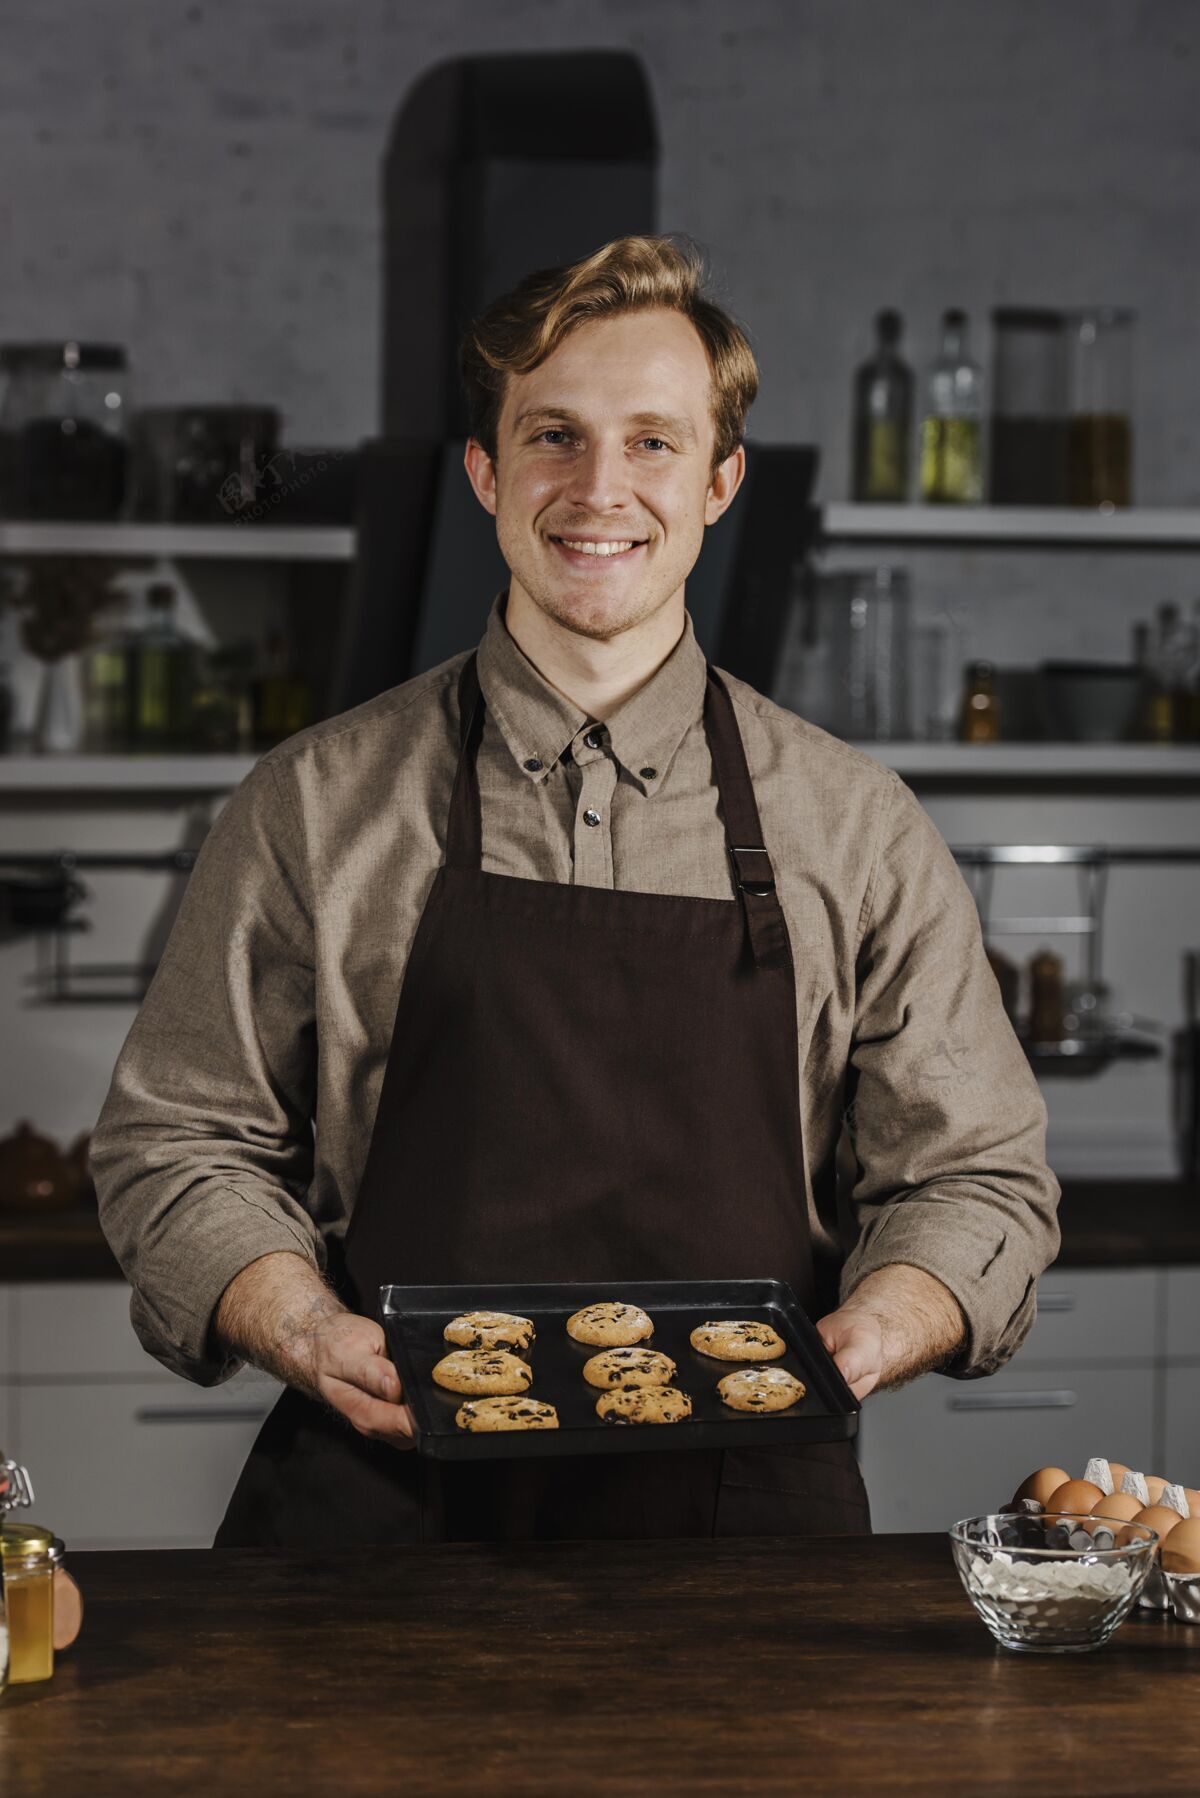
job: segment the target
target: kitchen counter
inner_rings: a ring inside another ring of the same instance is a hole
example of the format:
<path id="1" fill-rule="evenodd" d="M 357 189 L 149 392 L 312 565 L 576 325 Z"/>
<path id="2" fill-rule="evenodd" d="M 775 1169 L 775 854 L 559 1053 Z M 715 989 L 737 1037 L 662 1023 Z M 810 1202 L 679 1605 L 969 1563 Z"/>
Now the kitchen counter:
<path id="1" fill-rule="evenodd" d="M 87 1604 L 83 1634 L 47 1684 L 11 1688 L 0 1702 L 0 1784 L 6 1793 L 126 1793 L 387 1794 L 742 1793 L 1094 1794 L 1195 1792 L 1200 1730 L 1194 1698 L 1200 1667 L 1200 1629 L 1137 1611 L 1102 1650 L 1076 1656 L 1020 1655 L 998 1648 L 970 1609 L 941 1535 L 516 1545 L 475 1544 L 301 1555 L 274 1549 L 72 1555 Z"/>
<path id="2" fill-rule="evenodd" d="M 1148 1180 L 1065 1180 L 1059 1215 L 1064 1242 L 1057 1266 L 1200 1265 L 1200 1181 Z M 94 1211 L 24 1213 L 0 1211 L 0 1279 L 10 1281 L 109 1280 L 123 1277 L 101 1231 Z"/>

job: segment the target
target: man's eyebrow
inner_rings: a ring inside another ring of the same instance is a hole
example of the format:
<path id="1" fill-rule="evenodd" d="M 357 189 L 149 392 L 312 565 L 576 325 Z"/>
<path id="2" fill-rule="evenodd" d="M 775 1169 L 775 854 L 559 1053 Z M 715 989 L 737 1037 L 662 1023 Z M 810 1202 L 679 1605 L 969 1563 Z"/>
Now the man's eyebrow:
<path id="1" fill-rule="evenodd" d="M 643 411 L 628 416 L 626 424 L 664 428 L 693 446 L 697 440 L 695 430 L 689 418 L 652 411 Z M 540 419 L 547 418 L 561 419 L 576 425 L 583 422 L 580 415 L 569 408 L 552 404 L 523 409 L 514 420 L 514 430 Z"/>

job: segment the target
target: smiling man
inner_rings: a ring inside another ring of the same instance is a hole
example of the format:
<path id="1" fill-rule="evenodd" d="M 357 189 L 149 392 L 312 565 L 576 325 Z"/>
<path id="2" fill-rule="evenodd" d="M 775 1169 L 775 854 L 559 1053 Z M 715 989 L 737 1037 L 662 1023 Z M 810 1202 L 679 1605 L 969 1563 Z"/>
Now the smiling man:
<path id="1" fill-rule="evenodd" d="M 1045 1105 L 1002 1008 L 969 893 L 932 823 L 897 776 L 705 662 L 684 603 L 687 574 L 744 477 L 743 426 L 759 377 L 745 334 L 704 292 L 702 259 L 670 238 L 625 237 L 573 266 L 534 273 L 471 324 L 460 357 L 473 426 L 464 466 L 510 570 L 478 648 L 290 739 L 259 762 L 209 832 L 161 965 L 121 1055 L 91 1150 L 104 1227 L 131 1281 L 137 1334 L 169 1368 L 209 1385 L 251 1360 L 288 1383 L 234 1491 L 218 1543 L 520 1537 L 824 1532 L 870 1527 L 866 1498 L 850 1443 L 443 1465 L 409 1453 L 412 1420 L 376 1314 L 379 1284 L 583 1281 L 594 1297 L 627 1279 L 786 1279 L 798 1292 L 857 1397 L 936 1367 L 966 1379 L 1001 1367 L 1029 1331 L 1037 1276 L 1057 1252 L 1057 1185 L 1044 1160 Z M 834 1151 L 846 1120 L 857 1176 L 839 1213 Z"/>

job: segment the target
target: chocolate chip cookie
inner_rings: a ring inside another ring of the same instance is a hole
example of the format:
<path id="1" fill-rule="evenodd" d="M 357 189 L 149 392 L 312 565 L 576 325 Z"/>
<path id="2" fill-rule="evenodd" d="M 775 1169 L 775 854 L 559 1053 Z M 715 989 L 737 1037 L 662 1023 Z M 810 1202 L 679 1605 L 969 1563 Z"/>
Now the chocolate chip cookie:
<path id="1" fill-rule="evenodd" d="M 445 1328 L 443 1334 L 446 1341 L 467 1349 L 501 1349 L 520 1353 L 528 1350 L 536 1336 L 534 1324 L 528 1318 L 493 1310 L 474 1310 L 456 1317 Z"/>
<path id="2" fill-rule="evenodd" d="M 767 1366 L 740 1369 L 723 1377 L 717 1384 L 717 1390 L 726 1405 L 736 1410 L 750 1412 L 774 1412 L 789 1408 L 805 1396 L 806 1386 L 785 1369 Z"/>
<path id="3" fill-rule="evenodd" d="M 435 1383 L 447 1390 L 468 1394 L 494 1394 L 507 1395 L 525 1393 L 532 1382 L 533 1374 L 529 1365 L 512 1354 L 501 1350 L 479 1350 L 459 1349 L 442 1358 L 433 1368 L 432 1377 Z"/>
<path id="4" fill-rule="evenodd" d="M 527 1396 L 495 1396 L 465 1401 L 458 1409 L 455 1420 L 460 1429 L 470 1432 L 491 1432 L 548 1429 L 557 1429 L 559 1425 L 557 1413 L 554 1406 Z"/>
<path id="5" fill-rule="evenodd" d="M 584 1378 L 593 1386 L 625 1390 L 667 1385 L 676 1372 L 676 1363 L 664 1353 L 639 1347 L 616 1347 L 591 1357 L 583 1366 Z"/>
<path id="6" fill-rule="evenodd" d="M 655 1386 L 639 1389 L 604 1392 L 596 1402 L 596 1412 L 606 1424 L 669 1424 L 684 1420 L 692 1414 L 692 1403 L 688 1394 L 669 1386 Z"/>
<path id="7" fill-rule="evenodd" d="M 640 1307 L 616 1302 L 597 1302 L 577 1311 L 567 1321 L 567 1332 L 573 1339 L 583 1343 L 606 1346 L 631 1345 L 644 1341 L 652 1335 L 654 1327 L 652 1319 Z"/>
<path id="8" fill-rule="evenodd" d="M 786 1353 L 786 1344 L 770 1325 L 759 1321 L 730 1319 L 706 1322 L 691 1331 L 689 1341 L 698 1352 L 717 1359 L 765 1361 L 777 1359 Z"/>

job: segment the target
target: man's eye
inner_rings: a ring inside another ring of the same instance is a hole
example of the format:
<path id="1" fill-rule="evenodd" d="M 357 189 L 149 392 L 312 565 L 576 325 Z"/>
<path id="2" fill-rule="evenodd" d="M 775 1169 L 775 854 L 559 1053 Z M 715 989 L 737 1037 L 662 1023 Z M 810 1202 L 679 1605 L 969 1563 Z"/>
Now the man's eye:
<path id="1" fill-rule="evenodd" d="M 548 427 L 537 433 L 536 441 L 541 441 L 552 437 L 563 438 L 569 438 L 570 433 L 559 427 Z M 640 440 L 642 443 L 655 444 L 669 450 L 670 446 L 665 440 L 654 437 L 648 437 Z"/>

